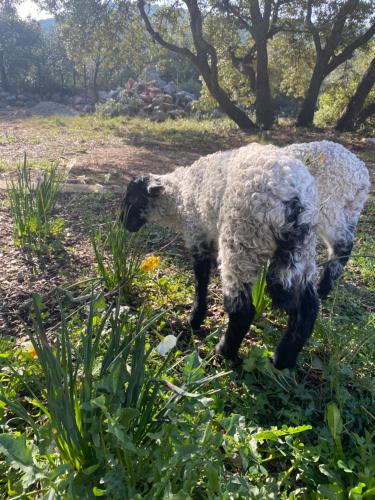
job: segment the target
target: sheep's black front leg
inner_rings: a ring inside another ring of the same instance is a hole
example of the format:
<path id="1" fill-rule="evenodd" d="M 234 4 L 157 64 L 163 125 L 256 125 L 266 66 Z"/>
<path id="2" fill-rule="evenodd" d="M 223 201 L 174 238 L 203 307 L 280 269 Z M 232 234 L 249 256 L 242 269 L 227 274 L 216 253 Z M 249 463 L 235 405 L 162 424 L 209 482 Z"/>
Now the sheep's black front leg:
<path id="1" fill-rule="evenodd" d="M 287 310 L 289 314 L 288 328 L 276 350 L 273 361 L 274 365 L 277 369 L 294 369 L 296 364 L 297 358 L 299 353 L 308 339 L 311 335 L 318 312 L 319 306 L 319 300 L 313 285 L 310 283 L 303 287 L 294 290 L 294 297 L 292 301 L 286 304 L 281 297 L 279 302 L 284 302 L 284 306 Z M 289 290 L 285 296 L 292 296 Z"/>
<path id="2" fill-rule="evenodd" d="M 229 296 L 224 296 L 224 306 L 229 317 L 229 321 L 227 329 L 225 333 L 221 338 L 215 349 L 216 353 L 234 361 L 238 361 L 238 352 L 242 341 L 248 331 L 255 314 L 255 310 L 250 297 L 250 288 L 245 284 L 244 286 L 237 296 L 233 297 Z"/>
<path id="3" fill-rule="evenodd" d="M 193 331 L 199 331 L 200 328 L 205 318 L 207 311 L 207 292 L 213 259 L 210 253 L 193 253 L 193 263 L 195 278 L 195 298 L 190 318 L 190 324 Z"/>

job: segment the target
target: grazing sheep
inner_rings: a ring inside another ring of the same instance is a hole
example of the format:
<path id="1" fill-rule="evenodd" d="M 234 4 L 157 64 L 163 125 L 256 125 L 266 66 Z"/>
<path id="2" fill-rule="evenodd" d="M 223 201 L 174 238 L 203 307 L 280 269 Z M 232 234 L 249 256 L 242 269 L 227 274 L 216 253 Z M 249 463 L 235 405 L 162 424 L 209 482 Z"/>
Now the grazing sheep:
<path id="1" fill-rule="evenodd" d="M 318 287 L 319 297 L 324 300 L 332 289 L 335 282 L 342 273 L 344 267 L 350 256 L 353 246 L 355 232 L 359 217 L 367 198 L 370 184 L 368 171 L 364 163 L 342 145 L 329 141 L 315 142 L 296 144 L 283 148 L 282 152 L 301 160 L 307 167 L 314 178 L 318 189 L 320 201 L 320 213 L 317 228 L 318 235 L 326 244 L 329 254 L 329 260 L 325 268 Z"/>
<path id="2" fill-rule="evenodd" d="M 217 153 L 201 158 L 188 168 L 181 167 L 166 175 L 149 175 L 129 182 L 123 205 L 122 218 L 128 231 L 136 231 L 147 222 L 165 225 L 181 233 L 193 257 L 196 283 L 196 294 L 190 321 L 193 330 L 199 330 L 207 310 L 206 298 L 211 266 L 218 259 L 225 309 L 229 316 L 228 328 L 215 348 L 217 353 L 236 361 L 240 345 L 256 313 L 251 300 L 250 288 L 254 283 L 262 266 L 271 261 L 268 276 L 269 291 L 275 305 L 286 310 L 289 315 L 288 329 L 277 348 L 273 362 L 278 369 L 294 368 L 298 354 L 311 334 L 320 303 L 314 286 L 316 238 L 313 228 L 317 220 L 319 207 L 317 191 L 314 180 L 302 163 L 277 151 L 267 150 L 254 152 L 250 146 L 235 150 Z"/>

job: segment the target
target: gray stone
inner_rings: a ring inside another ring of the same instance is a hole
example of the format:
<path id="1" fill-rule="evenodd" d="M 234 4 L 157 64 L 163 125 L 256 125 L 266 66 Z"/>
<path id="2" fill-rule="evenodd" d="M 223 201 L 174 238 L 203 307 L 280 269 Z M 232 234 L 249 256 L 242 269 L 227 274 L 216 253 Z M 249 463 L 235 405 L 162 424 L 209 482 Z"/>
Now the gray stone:
<path id="1" fill-rule="evenodd" d="M 154 111 L 151 116 L 151 120 L 158 122 L 162 122 L 166 120 L 168 116 L 167 114 L 160 110 L 154 110 Z"/>
<path id="2" fill-rule="evenodd" d="M 69 107 L 63 104 L 58 103 L 51 101 L 40 101 L 37 105 L 33 106 L 30 110 L 32 114 L 45 116 L 54 115 L 68 115 L 72 116 L 80 114 L 76 110 Z"/>
<path id="3" fill-rule="evenodd" d="M 168 83 L 162 87 L 162 90 L 166 93 L 172 95 L 176 93 L 177 91 L 177 86 L 172 82 L 170 82 Z"/>
<path id="4" fill-rule="evenodd" d="M 146 68 L 144 72 L 144 80 L 147 82 L 155 82 L 155 81 L 159 82 L 161 78 L 159 72 L 155 66 L 149 66 L 151 67 Z"/>

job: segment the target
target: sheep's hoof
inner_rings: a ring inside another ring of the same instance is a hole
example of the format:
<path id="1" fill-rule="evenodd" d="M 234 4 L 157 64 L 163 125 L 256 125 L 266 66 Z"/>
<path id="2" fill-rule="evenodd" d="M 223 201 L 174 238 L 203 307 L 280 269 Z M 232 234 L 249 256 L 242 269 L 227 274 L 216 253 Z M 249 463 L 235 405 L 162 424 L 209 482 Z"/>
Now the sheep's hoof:
<path id="1" fill-rule="evenodd" d="M 193 334 L 199 339 L 205 339 L 208 335 L 210 332 L 210 331 L 207 327 L 203 327 L 203 326 L 198 329 L 194 330 L 193 329 Z"/>
<path id="2" fill-rule="evenodd" d="M 230 362 L 233 367 L 233 368 L 237 368 L 243 365 L 243 360 L 239 357 L 237 353 L 235 353 L 229 349 L 228 348 L 225 344 L 224 342 L 220 341 L 219 342 L 215 347 L 215 353 L 216 355 L 224 358 Z"/>
<path id="3" fill-rule="evenodd" d="M 295 362 L 291 362 L 290 360 L 284 359 L 281 357 L 277 355 L 277 353 L 270 358 L 270 360 L 276 369 L 281 371 L 282 370 L 287 369 L 291 371 L 295 370 L 296 366 Z"/>
<path id="4" fill-rule="evenodd" d="M 205 314 L 192 313 L 189 319 L 189 323 L 192 330 L 195 334 L 199 334 L 201 330 L 204 320 Z"/>

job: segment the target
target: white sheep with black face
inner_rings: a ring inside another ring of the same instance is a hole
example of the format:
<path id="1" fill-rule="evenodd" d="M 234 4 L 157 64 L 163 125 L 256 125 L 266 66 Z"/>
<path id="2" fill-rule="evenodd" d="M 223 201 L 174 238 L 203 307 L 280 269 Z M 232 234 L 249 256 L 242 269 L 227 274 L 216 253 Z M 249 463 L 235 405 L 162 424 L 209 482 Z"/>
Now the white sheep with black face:
<path id="1" fill-rule="evenodd" d="M 250 288 L 254 283 L 261 268 L 269 261 L 268 288 L 275 305 L 286 310 L 289 315 L 289 326 L 275 353 L 274 363 L 277 368 L 293 368 L 299 353 L 312 331 L 319 304 L 314 285 L 316 241 L 314 227 L 318 218 L 319 202 L 315 182 L 304 165 L 300 161 L 267 149 L 254 151 L 250 146 L 202 157 L 191 166 L 178 168 L 172 173 L 164 175 L 150 175 L 132 181 L 128 186 L 123 205 L 123 218 L 128 230 L 136 231 L 147 222 L 165 225 L 181 233 L 193 257 L 196 282 L 196 295 L 190 322 L 194 331 L 199 330 L 207 310 L 207 290 L 212 264 L 218 262 L 224 296 L 224 307 L 229 316 L 228 328 L 216 347 L 216 352 L 232 360 L 238 359 L 238 351 L 242 340 L 249 328 L 255 312 L 251 299 Z"/>

